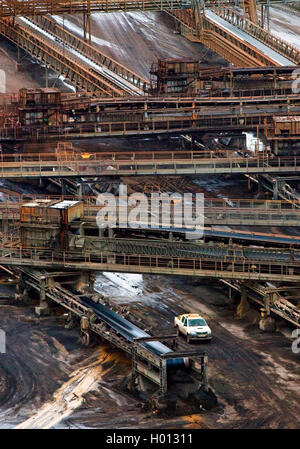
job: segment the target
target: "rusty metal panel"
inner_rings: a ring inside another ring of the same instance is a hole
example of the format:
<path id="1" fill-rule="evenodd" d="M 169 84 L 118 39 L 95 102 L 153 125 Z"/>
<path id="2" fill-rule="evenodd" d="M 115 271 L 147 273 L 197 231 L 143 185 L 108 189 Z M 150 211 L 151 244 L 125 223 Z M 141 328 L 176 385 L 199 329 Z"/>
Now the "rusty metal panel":
<path id="1" fill-rule="evenodd" d="M 277 117 L 273 117 L 273 119 L 275 126 L 275 135 L 287 134 L 290 135 L 300 135 L 300 116 L 279 116 Z"/>
<path id="2" fill-rule="evenodd" d="M 84 214 L 84 203 L 80 201 L 76 201 L 64 200 L 60 202 L 57 202 L 54 204 L 50 206 L 50 209 L 57 211 L 55 212 L 64 211 L 65 222 L 67 223 L 71 223 L 73 221 L 77 219 L 83 218 Z"/>

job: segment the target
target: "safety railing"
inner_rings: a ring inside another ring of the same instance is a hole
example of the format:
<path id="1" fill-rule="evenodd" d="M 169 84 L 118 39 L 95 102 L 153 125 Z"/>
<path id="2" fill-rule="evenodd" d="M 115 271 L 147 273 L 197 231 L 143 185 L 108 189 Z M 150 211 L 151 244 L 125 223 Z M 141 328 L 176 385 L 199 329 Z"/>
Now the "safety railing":
<path id="1" fill-rule="evenodd" d="M 185 0 L 99 0 L 83 0 L 75 2 L 72 0 L 59 1 L 49 0 L 0 0 L 0 17 L 33 16 L 49 14 L 69 14 L 82 13 L 123 11 L 140 10 L 145 11 L 149 10 L 178 9 L 190 6 L 189 2 Z"/>
<path id="2" fill-rule="evenodd" d="M 296 64 L 300 64 L 300 52 L 297 48 L 278 37 L 265 30 L 243 16 L 237 12 L 231 9 L 225 8 L 215 8 L 214 12 L 227 21 L 238 28 L 246 32 L 265 44 L 279 53 L 289 59 Z"/>
<path id="3" fill-rule="evenodd" d="M 223 260 L 200 258 L 190 258 L 127 254 L 103 253 L 92 255 L 86 252 L 80 254 L 73 252 L 52 251 L 39 249 L 5 248 L 0 248 L 0 264 L 5 265 L 21 265 L 45 267 L 63 267 L 68 268 L 113 271 L 170 274 L 180 274 L 220 278 L 241 279 L 282 280 L 296 282 L 300 282 L 300 264 L 293 262 L 288 263 L 275 261 L 249 261 L 239 259 Z"/>
<path id="4" fill-rule="evenodd" d="M 147 90 L 150 86 L 148 81 L 126 67 L 103 53 L 94 45 L 88 43 L 67 29 L 62 27 L 52 19 L 46 16 L 40 16 L 35 18 L 33 23 L 36 23 L 49 33 L 80 53 L 87 57 L 95 63 L 99 65 L 104 66 L 111 71 L 141 90 Z M 126 91 L 130 90 L 125 84 L 124 87 Z"/>

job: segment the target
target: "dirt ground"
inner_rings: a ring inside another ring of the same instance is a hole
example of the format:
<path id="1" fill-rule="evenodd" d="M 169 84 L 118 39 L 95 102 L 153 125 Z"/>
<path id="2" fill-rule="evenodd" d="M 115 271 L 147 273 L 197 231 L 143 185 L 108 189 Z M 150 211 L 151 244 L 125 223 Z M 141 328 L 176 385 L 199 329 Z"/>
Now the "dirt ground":
<path id="1" fill-rule="evenodd" d="M 201 44 L 191 42 L 174 32 L 174 27 L 173 20 L 168 16 L 162 12 L 135 12 L 133 13 L 115 13 L 107 14 L 99 13 L 91 15 L 91 21 L 92 43 L 109 56 L 128 67 L 140 75 L 149 79 L 149 73 L 152 63 L 157 61 L 158 58 L 192 58 L 201 61 L 204 66 L 218 64 L 227 65 L 227 62 L 210 50 Z M 64 20 L 64 26 L 80 36 L 82 36 L 82 17 L 78 16 L 66 16 Z M 55 19 L 62 25 L 63 19 L 55 15 Z"/>
<path id="2" fill-rule="evenodd" d="M 270 31 L 277 36 L 284 40 L 290 44 L 294 45 L 298 49 L 300 49 L 300 3 L 298 9 L 291 12 L 291 9 L 283 5 L 279 5 L 275 7 L 270 8 Z"/>
<path id="3" fill-rule="evenodd" d="M 9 53 L 8 46 L 2 41 L 0 41 L 0 69 L 5 70 L 6 76 L 6 93 L 12 93 L 16 92 L 20 89 L 25 86 L 29 88 L 39 87 L 39 83 L 35 81 L 30 72 L 18 70 L 16 61 L 13 56 L 10 51 Z"/>
<path id="4" fill-rule="evenodd" d="M 299 356 L 292 353 L 290 340 L 281 333 L 262 333 L 253 321 L 256 316 L 252 312 L 248 319 L 236 320 L 234 300 L 228 299 L 223 285 L 203 280 L 157 276 L 145 276 L 133 285 L 129 275 L 98 274 L 96 288 L 118 304 L 125 304 L 140 326 L 147 328 L 152 334 L 173 332 L 173 315 L 186 311 L 199 312 L 206 318 L 213 332 L 213 341 L 209 344 L 192 344 L 207 352 L 209 359 L 208 371 L 209 381 L 219 400 L 219 407 L 213 411 L 178 417 L 160 418 L 139 408 L 139 400 L 120 389 L 120 384 L 125 374 L 130 372 L 130 362 L 123 354 L 107 345 L 99 345 L 89 348 L 82 348 L 78 340 L 79 333 L 75 330 L 64 329 L 62 320 L 54 317 L 40 320 L 35 317 L 28 307 L 1 304 L 1 318 L 0 327 L 7 331 L 7 354 L 1 355 L 0 421 L 1 427 L 46 428 L 77 428 L 82 427 L 111 428 L 179 428 L 298 428 L 300 407 L 299 394 L 300 369 Z M 98 374 L 88 385 L 78 384 L 78 370 L 84 374 L 85 381 Z M 188 347 L 184 340 L 180 338 L 179 349 Z"/>

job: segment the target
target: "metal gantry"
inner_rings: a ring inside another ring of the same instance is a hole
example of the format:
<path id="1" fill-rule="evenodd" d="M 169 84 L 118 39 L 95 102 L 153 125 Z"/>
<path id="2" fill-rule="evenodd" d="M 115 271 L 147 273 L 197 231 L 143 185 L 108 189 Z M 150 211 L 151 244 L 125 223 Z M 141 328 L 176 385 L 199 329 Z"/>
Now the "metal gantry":
<path id="1" fill-rule="evenodd" d="M 213 151 L 206 156 L 202 152 L 185 152 L 158 152 L 138 153 L 134 152 L 118 153 L 88 153 L 86 158 L 80 154 L 72 154 L 62 158 L 58 155 L 49 153 L 41 154 L 16 154 L 9 156 L 3 155 L 0 164 L 0 178 L 13 179 L 55 178 L 59 177 L 70 178 L 104 176 L 108 177 L 115 176 L 175 175 L 210 174 L 241 174 L 296 173 L 300 172 L 300 156 L 272 156 L 265 154 L 249 157 L 214 157 Z"/>
<path id="2" fill-rule="evenodd" d="M 168 390 L 167 373 L 167 360 L 171 358 L 179 360 L 186 358 L 192 376 L 196 376 L 202 388 L 207 389 L 206 367 L 208 358 L 203 351 L 185 351 L 177 352 L 158 342 L 177 339 L 177 335 L 167 336 L 160 335 L 152 337 L 102 303 L 99 311 L 100 304 L 92 300 L 90 294 L 81 295 L 77 292 L 71 291 L 63 287 L 59 281 L 62 277 L 66 277 L 66 273 L 61 272 L 53 273 L 45 271 L 31 270 L 19 267 L 15 271 L 19 280 L 18 288 L 21 292 L 28 288 L 40 293 L 40 307 L 47 307 L 49 301 L 53 302 L 67 310 L 70 316 L 75 317 L 80 321 L 82 340 L 87 346 L 90 339 L 90 333 L 92 332 L 119 349 L 125 352 L 132 360 L 132 374 L 133 380 L 139 374 L 145 376 L 158 386 L 160 394 L 166 394 Z M 120 330 L 119 321 L 129 329 L 125 333 Z M 138 338 L 133 337 L 138 333 L 144 337 Z M 149 347 L 148 342 L 152 342 L 155 344 Z M 162 352 L 156 351 L 156 347 Z M 132 334 L 129 332 L 132 327 Z"/>
<path id="3" fill-rule="evenodd" d="M 15 104 L 10 105 L 10 109 L 3 107 L 1 117 L 5 122 L 0 129 L 0 142 L 28 139 L 33 140 L 50 140 L 78 138 L 84 138 L 130 135 L 134 136 L 152 134 L 171 133 L 175 134 L 183 131 L 194 132 L 209 131 L 213 132 L 239 130 L 262 130 L 268 135 L 274 131 L 274 118 L 283 117 L 292 120 L 300 114 L 300 95 L 296 94 L 268 95 L 249 97 L 179 97 L 141 97 L 97 98 L 93 99 L 76 95 L 72 97 L 63 98 L 60 104 L 56 106 L 57 122 L 42 123 L 35 121 L 27 123 L 26 114 L 30 117 L 35 117 L 34 112 L 39 112 L 41 107 L 30 104 L 19 106 Z M 289 139 L 298 138 L 298 132 L 296 136 L 288 135 Z"/>
<path id="4" fill-rule="evenodd" d="M 193 0 L 190 9 L 180 10 L 170 10 L 169 13 L 179 24 L 182 34 L 191 40 L 201 42 L 226 59 L 238 66 L 244 67 L 251 66 L 261 66 L 299 64 L 300 60 L 300 51 L 288 43 L 264 30 L 252 21 L 241 15 L 233 9 L 216 5 L 211 5 L 212 9 L 207 8 L 198 0 Z"/>
<path id="5" fill-rule="evenodd" d="M 91 271 L 102 271 L 136 273 L 155 274 L 183 275 L 190 276 L 223 279 L 300 282 L 300 264 L 297 258 L 297 252 L 283 253 L 275 247 L 273 253 L 264 257 L 262 252 L 262 257 L 245 258 L 243 248 L 235 249 L 230 249 L 228 255 L 198 256 L 176 256 L 122 253 L 105 251 L 101 252 L 82 249 L 62 251 L 58 250 L 48 250 L 44 248 L 24 248 L 13 246 L 0 247 L 0 264 L 6 266 L 20 266 L 42 268 L 82 270 Z M 277 260 L 280 255 L 281 260 Z"/>
<path id="6" fill-rule="evenodd" d="M 203 201 L 203 217 L 205 226 L 217 225 L 224 226 L 232 225 L 249 226 L 293 226 L 298 227 L 300 224 L 300 202 L 294 199 L 294 201 L 237 199 L 231 199 L 225 200 L 210 198 Z M 24 204 L 33 201 L 43 201 L 48 200 L 54 204 L 64 199 L 75 200 L 79 197 L 68 196 L 58 197 L 60 196 L 28 195 L 21 199 L 14 198 L 0 203 L 0 219 L 2 223 L 2 230 L 8 227 L 8 222 L 14 222 L 15 226 L 21 220 L 21 209 Z M 82 197 L 81 201 L 84 201 L 84 211 L 83 218 L 71 224 L 71 229 L 93 229 L 98 227 L 96 220 L 98 214 L 103 206 L 96 205 L 97 197 Z M 162 226 L 163 221 L 162 216 L 162 210 L 160 209 L 158 215 L 154 217 L 149 208 L 147 211 L 148 217 L 147 221 L 144 225 L 146 231 L 148 223 L 152 223 L 150 228 L 163 231 L 165 229 L 170 232 L 179 233 L 194 229 L 192 222 L 188 222 L 181 223 L 181 227 L 175 225 L 174 223 L 169 226 Z M 245 231 L 241 232 L 235 231 L 237 239 L 242 240 L 252 236 L 252 240 L 259 239 L 263 241 L 270 241 L 272 235 Z M 300 239 L 296 236 L 288 236 L 277 234 L 273 234 L 274 241 L 283 242 L 298 245 L 300 244 Z M 122 208 L 129 213 L 133 208 L 133 206 L 118 206 L 119 213 L 122 214 Z M 171 204 L 172 200 L 170 197 L 170 212 L 176 217 L 173 213 L 174 208 Z M 194 217 L 196 211 L 194 205 L 192 211 Z M 220 229 L 220 239 L 224 238 Z M 118 224 L 119 215 L 116 218 L 116 224 Z M 234 236 L 234 231 L 231 231 L 231 235 Z M 139 220 L 140 225 L 144 224 Z M 149 195 L 149 201 L 152 195 Z"/>
<path id="7" fill-rule="evenodd" d="M 22 20 L 17 18 L 18 24 L 0 19 L 0 33 L 14 43 L 27 52 L 47 67 L 52 69 L 74 85 L 88 92 L 94 93 L 105 96 L 120 96 L 124 95 L 124 90 L 98 72 L 92 72 L 89 65 L 77 57 L 68 50 L 53 40 L 49 39 L 38 30 L 33 28 Z"/>
<path id="8" fill-rule="evenodd" d="M 189 7 L 190 3 L 180 0 L 82 0 L 78 1 L 72 0 L 66 0 L 62 1 L 58 0 L 0 0 L 0 17 L 35 16 L 49 14 L 55 15 L 66 14 L 71 14 L 101 12 L 135 11 L 136 10 L 147 11 L 169 9 L 180 9 L 185 7 Z"/>

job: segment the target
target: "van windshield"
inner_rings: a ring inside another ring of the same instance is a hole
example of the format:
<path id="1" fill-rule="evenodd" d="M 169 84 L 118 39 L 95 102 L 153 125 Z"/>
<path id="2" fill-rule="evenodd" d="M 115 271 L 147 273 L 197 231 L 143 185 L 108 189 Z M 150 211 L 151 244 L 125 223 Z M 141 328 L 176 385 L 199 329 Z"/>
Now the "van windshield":
<path id="1" fill-rule="evenodd" d="M 188 321 L 188 325 L 192 327 L 197 326 L 206 326 L 207 324 L 205 320 L 201 318 L 197 318 L 193 319 L 189 319 Z"/>

